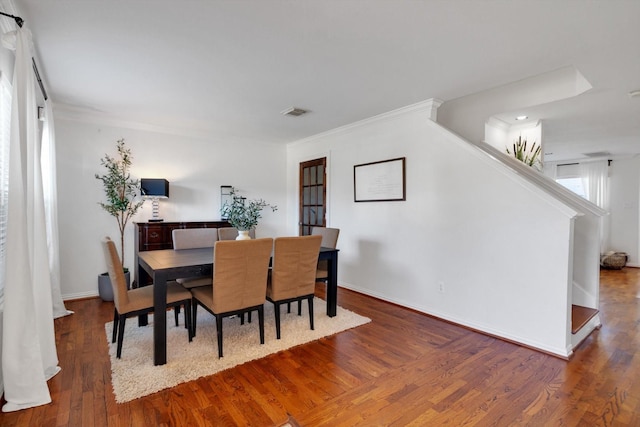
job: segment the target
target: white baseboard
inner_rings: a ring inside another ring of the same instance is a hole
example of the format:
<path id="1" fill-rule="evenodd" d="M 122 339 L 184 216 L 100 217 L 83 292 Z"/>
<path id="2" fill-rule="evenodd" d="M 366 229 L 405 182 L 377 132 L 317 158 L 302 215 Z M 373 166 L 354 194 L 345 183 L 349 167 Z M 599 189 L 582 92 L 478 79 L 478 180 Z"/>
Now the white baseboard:
<path id="1" fill-rule="evenodd" d="M 62 297 L 63 301 L 75 300 L 76 299 L 81 299 L 100 296 L 99 295 L 98 293 L 96 289 L 96 291 L 91 291 L 78 293 L 68 294 L 63 294 Z"/>

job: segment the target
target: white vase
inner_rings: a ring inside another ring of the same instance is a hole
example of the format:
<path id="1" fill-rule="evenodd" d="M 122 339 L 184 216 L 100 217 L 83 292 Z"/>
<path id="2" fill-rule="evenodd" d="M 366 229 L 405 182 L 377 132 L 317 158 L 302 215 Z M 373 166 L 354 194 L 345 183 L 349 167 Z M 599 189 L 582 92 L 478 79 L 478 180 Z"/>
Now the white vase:
<path id="1" fill-rule="evenodd" d="M 251 238 L 249 235 L 249 230 L 239 230 L 238 233 L 238 237 L 237 235 L 236 240 L 251 240 Z"/>

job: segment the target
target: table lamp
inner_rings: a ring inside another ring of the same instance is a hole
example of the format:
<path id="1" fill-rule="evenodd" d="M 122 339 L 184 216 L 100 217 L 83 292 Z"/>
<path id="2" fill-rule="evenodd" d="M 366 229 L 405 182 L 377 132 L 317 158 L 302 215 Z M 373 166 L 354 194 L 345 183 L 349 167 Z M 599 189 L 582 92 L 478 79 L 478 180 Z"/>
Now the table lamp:
<path id="1" fill-rule="evenodd" d="M 141 194 L 146 198 L 150 198 L 152 201 L 152 217 L 148 222 L 160 222 L 164 220 L 159 217 L 159 199 L 161 198 L 165 199 L 169 197 L 169 182 L 165 179 L 159 179 L 141 178 Z"/>

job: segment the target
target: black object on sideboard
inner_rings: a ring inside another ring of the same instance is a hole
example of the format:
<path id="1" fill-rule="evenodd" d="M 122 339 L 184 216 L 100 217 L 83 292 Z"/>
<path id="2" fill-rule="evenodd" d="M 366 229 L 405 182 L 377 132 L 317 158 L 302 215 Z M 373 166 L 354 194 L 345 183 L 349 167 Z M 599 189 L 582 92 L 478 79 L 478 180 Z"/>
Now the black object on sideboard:
<path id="1" fill-rule="evenodd" d="M 197 228 L 213 228 L 228 227 L 231 225 L 226 221 L 198 221 L 194 222 L 135 222 L 135 265 L 134 286 L 144 286 L 152 284 L 152 279 L 138 264 L 138 252 L 154 250 L 169 249 L 173 249 L 172 234 L 172 229 Z"/>

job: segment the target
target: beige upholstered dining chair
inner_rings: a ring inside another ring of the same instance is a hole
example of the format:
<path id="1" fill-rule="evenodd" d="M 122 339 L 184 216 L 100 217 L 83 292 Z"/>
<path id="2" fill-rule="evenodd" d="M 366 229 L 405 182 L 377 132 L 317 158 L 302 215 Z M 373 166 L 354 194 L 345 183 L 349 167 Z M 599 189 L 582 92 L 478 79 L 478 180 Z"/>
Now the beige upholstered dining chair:
<path id="1" fill-rule="evenodd" d="M 313 301 L 315 288 L 317 262 L 322 239 L 320 235 L 310 236 L 286 237 L 276 238 L 274 242 L 273 260 L 267 287 L 267 299 L 274 304 L 274 309 L 277 339 L 281 338 L 280 323 L 280 305 L 284 303 L 289 304 L 294 301 L 298 301 L 298 315 L 301 314 L 301 301 L 306 299 L 308 303 L 310 323 L 310 330 L 314 329 Z"/>
<path id="2" fill-rule="evenodd" d="M 197 312 L 197 306 L 200 305 L 212 314 L 216 320 L 218 351 L 219 357 L 223 357 L 223 341 L 222 318 L 234 315 L 243 315 L 257 310 L 259 319 L 260 344 L 264 344 L 264 306 L 269 266 L 274 239 L 268 238 L 250 240 L 236 241 L 219 241 L 215 244 L 213 268 L 213 285 L 209 287 L 199 287 L 191 289 L 193 306 L 192 336 L 196 336 Z"/>
<path id="3" fill-rule="evenodd" d="M 340 230 L 337 228 L 317 227 L 313 227 L 311 235 L 318 235 L 322 236 L 322 242 L 320 246 L 335 249 L 337 246 L 337 242 Z M 328 267 L 328 262 L 325 260 L 319 260 L 317 266 L 316 279 L 319 280 L 325 281 L 329 278 Z"/>
<path id="4" fill-rule="evenodd" d="M 195 228 L 191 229 L 176 229 L 172 230 L 172 238 L 174 250 L 193 249 L 199 248 L 214 247 L 215 243 L 218 239 L 218 230 L 215 228 Z M 211 277 L 193 277 L 189 278 L 179 278 L 175 280 L 185 288 L 190 289 L 194 287 L 211 285 L 212 281 Z"/>
<path id="5" fill-rule="evenodd" d="M 102 242 L 109 275 L 112 284 L 114 297 L 114 319 L 112 339 L 112 343 L 117 341 L 117 358 L 121 357 L 125 324 L 126 318 L 153 312 L 154 304 L 153 296 L 154 286 L 148 286 L 127 290 L 123 269 L 114 242 L 107 236 Z M 167 282 L 167 307 L 177 307 L 181 305 L 185 306 L 185 322 L 187 326 L 189 341 L 192 341 L 191 330 L 191 293 L 176 282 Z"/>
<path id="6" fill-rule="evenodd" d="M 238 235 L 238 230 L 234 227 L 219 227 L 218 230 L 218 240 L 222 241 L 225 240 L 235 240 Z M 251 229 L 249 232 L 249 236 L 253 239 L 255 239 L 255 229 Z"/>
<path id="7" fill-rule="evenodd" d="M 173 248 L 177 250 L 184 249 L 191 249 L 198 248 L 213 247 L 218 239 L 218 230 L 215 228 L 187 228 L 183 229 L 172 229 L 172 236 Z"/>

